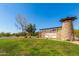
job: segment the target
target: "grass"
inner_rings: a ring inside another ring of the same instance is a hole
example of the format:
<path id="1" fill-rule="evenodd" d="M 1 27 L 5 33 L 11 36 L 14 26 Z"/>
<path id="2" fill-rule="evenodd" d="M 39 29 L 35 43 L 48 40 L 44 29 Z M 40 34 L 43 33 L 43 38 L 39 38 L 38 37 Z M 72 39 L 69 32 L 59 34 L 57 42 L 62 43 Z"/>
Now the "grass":
<path id="1" fill-rule="evenodd" d="M 13 40 L 9 39 L 0 39 L 0 55 L 3 56 L 79 56 L 79 45 L 73 44 L 73 43 L 58 41 L 53 40 L 41 39 L 24 39 L 20 38 L 22 39 L 18 38 L 20 39 L 11 39 Z"/>

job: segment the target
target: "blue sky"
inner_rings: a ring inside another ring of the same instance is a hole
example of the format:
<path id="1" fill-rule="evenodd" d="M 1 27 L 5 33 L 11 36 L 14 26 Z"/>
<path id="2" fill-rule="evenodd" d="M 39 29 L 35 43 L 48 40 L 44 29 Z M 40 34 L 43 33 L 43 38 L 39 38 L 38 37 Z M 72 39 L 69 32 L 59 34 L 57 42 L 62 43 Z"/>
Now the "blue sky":
<path id="1" fill-rule="evenodd" d="M 0 4 L 0 32 L 13 32 L 11 33 L 15 32 L 19 32 L 21 30 L 17 29 L 16 25 L 15 27 L 16 20 L 16 16 L 19 14 L 24 15 L 26 17 L 26 21 L 29 23 L 36 24 L 37 30 L 42 29 L 40 28 L 45 28 L 54 27 L 61 26 L 61 23 L 59 21 L 60 19 L 68 16 L 77 16 L 77 18 L 74 22 L 74 27 L 75 29 L 79 29 L 79 4 L 66 4 L 68 3 L 64 4 L 65 3 L 61 4 L 53 4 L 55 3 L 47 4 L 39 4 L 41 3 L 37 4 L 33 4 L 35 3 L 29 4 L 26 3 L 26 4 L 21 3 L 23 4 L 19 3 L 21 4 L 16 3 L 18 4 Z"/>

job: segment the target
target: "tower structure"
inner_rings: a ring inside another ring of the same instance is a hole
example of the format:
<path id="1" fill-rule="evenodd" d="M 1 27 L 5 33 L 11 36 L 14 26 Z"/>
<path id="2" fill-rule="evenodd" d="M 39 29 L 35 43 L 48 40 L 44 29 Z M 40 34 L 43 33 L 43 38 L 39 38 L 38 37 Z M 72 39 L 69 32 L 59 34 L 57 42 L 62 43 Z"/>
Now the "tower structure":
<path id="1" fill-rule="evenodd" d="M 70 41 L 74 40 L 74 34 L 73 25 L 73 21 L 77 18 L 75 17 L 66 17 L 68 18 L 64 18 L 59 21 L 62 22 L 62 26 L 61 35 L 61 39 L 64 40 L 70 40 Z"/>

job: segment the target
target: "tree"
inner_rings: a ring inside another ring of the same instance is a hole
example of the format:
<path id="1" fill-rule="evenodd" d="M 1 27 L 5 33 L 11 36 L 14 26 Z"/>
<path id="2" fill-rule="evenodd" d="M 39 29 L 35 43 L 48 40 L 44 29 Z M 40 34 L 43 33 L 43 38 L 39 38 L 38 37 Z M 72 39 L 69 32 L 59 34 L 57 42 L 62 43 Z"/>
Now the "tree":
<path id="1" fill-rule="evenodd" d="M 79 38 L 79 30 L 74 30 L 74 34 Z"/>
<path id="2" fill-rule="evenodd" d="M 11 33 L 5 33 L 5 36 L 9 37 L 10 35 L 11 37 Z"/>
<path id="3" fill-rule="evenodd" d="M 17 23 L 16 26 L 17 28 L 22 29 L 22 32 L 24 32 L 20 34 L 25 35 L 26 32 L 27 34 L 28 32 L 29 36 L 33 36 L 35 34 L 36 28 L 35 24 L 29 24 L 26 22 L 26 18 L 24 16 L 20 15 L 19 14 L 16 18 Z"/>
<path id="4" fill-rule="evenodd" d="M 3 32 L 0 33 L 1 36 L 5 36 L 5 33 Z"/>
<path id="5" fill-rule="evenodd" d="M 25 17 L 21 15 L 17 15 L 16 20 L 17 21 L 16 26 L 17 28 L 22 30 L 22 32 L 25 32 L 25 27 L 27 26 L 27 22 Z"/>
<path id="6" fill-rule="evenodd" d="M 33 24 L 29 24 L 26 28 L 26 30 L 30 36 L 34 36 L 36 29 L 36 28 L 35 24 L 31 25 Z"/>

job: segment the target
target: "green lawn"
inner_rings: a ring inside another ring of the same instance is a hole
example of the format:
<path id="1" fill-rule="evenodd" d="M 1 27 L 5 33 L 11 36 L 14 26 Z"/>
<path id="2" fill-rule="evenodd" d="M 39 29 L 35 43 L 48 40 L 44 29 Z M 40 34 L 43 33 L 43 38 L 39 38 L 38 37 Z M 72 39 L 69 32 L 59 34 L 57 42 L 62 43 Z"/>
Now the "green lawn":
<path id="1" fill-rule="evenodd" d="M 22 55 L 29 56 L 79 56 L 79 45 L 74 44 L 67 42 L 58 41 L 43 39 L 11 39 L 13 40 L 9 39 L 0 39 L 0 55 L 3 56 L 1 55 L 8 56 L 24 56 Z"/>

